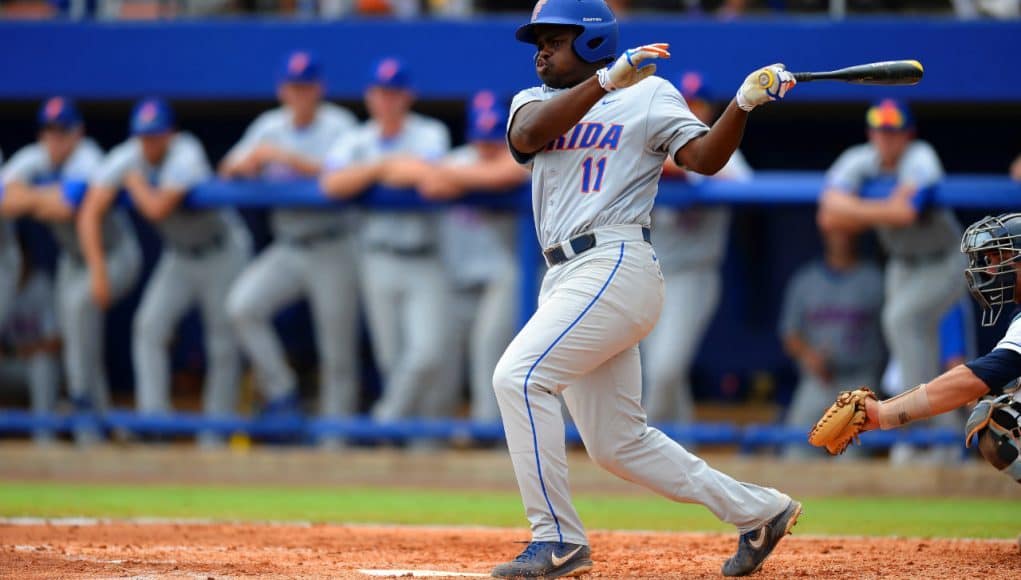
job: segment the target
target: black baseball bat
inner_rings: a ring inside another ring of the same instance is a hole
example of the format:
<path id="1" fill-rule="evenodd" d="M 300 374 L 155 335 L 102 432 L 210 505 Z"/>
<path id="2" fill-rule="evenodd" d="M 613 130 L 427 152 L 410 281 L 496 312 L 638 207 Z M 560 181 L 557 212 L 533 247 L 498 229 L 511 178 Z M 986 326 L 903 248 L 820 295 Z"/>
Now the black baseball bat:
<path id="1" fill-rule="evenodd" d="M 858 84 L 879 85 L 916 85 L 922 78 L 924 70 L 922 64 L 916 60 L 899 60 L 870 63 L 852 66 L 831 71 L 817 72 L 797 72 L 791 73 L 799 83 L 820 80 L 835 80 Z"/>

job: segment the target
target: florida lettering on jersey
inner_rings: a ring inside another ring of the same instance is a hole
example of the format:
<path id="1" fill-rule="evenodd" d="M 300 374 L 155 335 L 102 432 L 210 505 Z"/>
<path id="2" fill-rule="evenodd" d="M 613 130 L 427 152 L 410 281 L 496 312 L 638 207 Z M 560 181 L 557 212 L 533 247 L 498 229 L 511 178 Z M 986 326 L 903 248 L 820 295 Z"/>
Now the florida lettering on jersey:
<path id="1" fill-rule="evenodd" d="M 648 225 L 665 157 L 674 157 L 685 144 L 707 132 L 708 128 L 691 113 L 676 87 L 660 77 L 651 77 L 633 86 L 615 91 L 612 98 L 598 101 L 574 127 L 532 155 L 512 150 L 518 162 L 532 166 L 533 208 L 539 240 L 543 248 L 600 227 L 623 225 Z M 512 101 L 508 131 L 518 110 L 529 103 L 555 98 L 564 91 L 538 86 L 519 92 Z"/>
<path id="2" fill-rule="evenodd" d="M 558 151 L 582 149 L 611 150 L 617 150 L 620 142 L 624 126 L 620 124 L 612 124 L 607 128 L 601 122 L 579 122 L 571 131 L 550 142 L 545 151 Z"/>

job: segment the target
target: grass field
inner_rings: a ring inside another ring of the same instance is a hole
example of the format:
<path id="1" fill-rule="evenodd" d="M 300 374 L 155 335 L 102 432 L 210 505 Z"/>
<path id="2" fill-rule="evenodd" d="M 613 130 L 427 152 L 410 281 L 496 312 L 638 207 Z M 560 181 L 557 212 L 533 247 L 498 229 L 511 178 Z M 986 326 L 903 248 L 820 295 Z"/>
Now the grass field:
<path id="1" fill-rule="evenodd" d="M 349 487 L 339 488 L 304 487 L 111 485 L 0 482 L 0 516 L 129 518 L 148 517 L 256 521 L 260 520 L 433 525 L 476 525 L 526 528 L 523 510 L 516 494 L 506 493 Z M 798 524 L 798 533 L 823 534 L 940 537 L 1013 538 L 1021 531 L 1021 502 L 973 499 L 853 498 L 804 498 L 805 514 Z M 589 528 L 694 531 L 729 531 L 701 506 L 670 504 L 658 497 L 579 494 L 575 500 L 581 515 Z"/>

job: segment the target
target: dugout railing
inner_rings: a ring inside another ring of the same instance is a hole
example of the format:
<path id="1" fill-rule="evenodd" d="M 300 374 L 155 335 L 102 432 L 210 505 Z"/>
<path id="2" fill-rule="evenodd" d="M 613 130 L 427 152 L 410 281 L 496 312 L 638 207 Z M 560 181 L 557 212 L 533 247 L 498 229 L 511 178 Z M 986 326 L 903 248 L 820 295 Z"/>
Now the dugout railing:
<path id="1" fill-rule="evenodd" d="M 459 419 L 413 419 L 379 423 L 366 417 L 336 418 L 293 417 L 273 418 L 231 416 L 211 417 L 187 413 L 147 416 L 120 409 L 103 414 L 33 414 L 26 411 L 0 410 L 0 436 L 19 436 L 42 430 L 65 434 L 84 424 L 97 425 L 109 431 L 131 435 L 173 437 L 207 432 L 305 444 L 332 437 L 358 441 L 456 440 L 486 442 L 503 440 L 502 426 Z M 332 208 L 339 212 L 350 206 L 397 210 L 414 209 L 436 211 L 457 203 L 516 213 L 519 217 L 518 252 L 522 274 L 521 298 L 518 305 L 523 323 L 534 307 L 541 256 L 535 238 L 529 187 L 523 187 L 501 195 L 479 194 L 444 203 L 423 201 L 415 192 L 376 187 L 353 201 L 330 200 L 320 192 L 314 180 L 289 182 L 237 182 L 213 181 L 193 189 L 186 201 L 190 207 L 273 207 L 282 205 Z M 674 181 L 661 182 L 658 204 L 681 208 L 696 205 L 809 205 L 815 203 L 824 183 L 822 173 L 760 171 L 752 182 L 708 181 L 696 184 Z M 998 212 L 1021 208 L 1021 185 L 999 175 L 951 175 L 934 188 L 921 192 L 927 203 L 954 208 Z M 775 424 L 736 425 L 723 423 L 700 423 L 689 425 L 657 425 L 669 436 L 688 445 L 738 445 L 743 451 L 790 444 L 807 444 L 804 431 Z M 861 441 L 869 447 L 888 447 L 901 440 L 916 444 L 953 444 L 961 441 L 960 429 L 919 429 L 891 432 L 868 432 Z M 861 194 L 866 197 L 883 197 L 890 191 L 891 182 L 879 181 L 866 184 Z M 66 199 L 77 205 L 85 190 L 84 183 L 64 183 Z M 569 426 L 566 437 L 573 442 L 581 441 L 576 430 Z"/>

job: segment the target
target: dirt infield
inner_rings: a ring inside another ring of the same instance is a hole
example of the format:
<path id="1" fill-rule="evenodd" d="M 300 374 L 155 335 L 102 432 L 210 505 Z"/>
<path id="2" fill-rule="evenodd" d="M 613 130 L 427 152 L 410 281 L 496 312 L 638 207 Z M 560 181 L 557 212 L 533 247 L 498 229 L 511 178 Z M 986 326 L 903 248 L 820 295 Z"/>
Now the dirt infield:
<path id="1" fill-rule="evenodd" d="M 83 578 L 371 578 L 359 570 L 432 570 L 474 575 L 487 572 L 494 565 L 517 554 L 528 536 L 525 530 L 409 528 L 359 526 L 160 523 L 113 523 L 92 525 L 0 524 L 0 578 L 74 579 Z M 800 538 L 795 535 L 784 540 L 756 578 L 1018 578 L 1021 574 L 1021 554 L 1013 541 L 828 538 Z M 721 564 L 735 548 L 734 536 L 672 533 L 596 532 L 590 535 L 596 567 L 587 578 L 718 578 Z"/>

